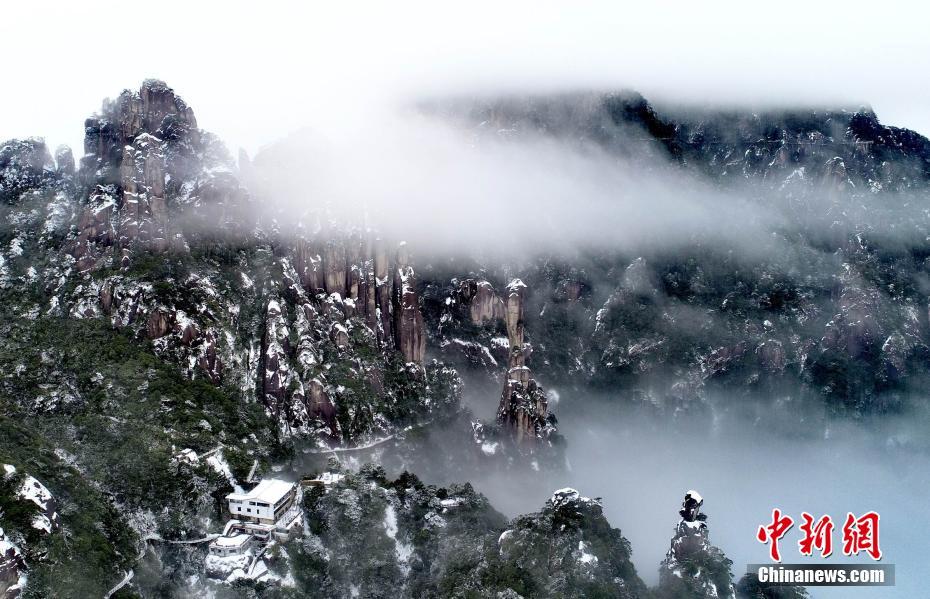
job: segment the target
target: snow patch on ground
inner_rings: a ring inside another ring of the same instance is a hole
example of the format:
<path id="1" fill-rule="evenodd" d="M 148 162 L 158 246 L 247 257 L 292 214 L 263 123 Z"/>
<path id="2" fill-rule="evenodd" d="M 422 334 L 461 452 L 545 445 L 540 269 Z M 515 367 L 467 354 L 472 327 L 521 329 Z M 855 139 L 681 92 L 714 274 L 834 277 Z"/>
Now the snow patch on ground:
<path id="1" fill-rule="evenodd" d="M 9 540 L 2 528 L 0 528 L 0 565 L 4 570 L 11 566 L 17 577 L 17 581 L 7 588 L 5 596 L 15 597 L 26 587 L 27 577 L 25 570 L 22 566 L 22 554 L 16 545 Z"/>
<path id="2" fill-rule="evenodd" d="M 57 525 L 59 518 L 58 513 L 53 509 L 54 502 L 52 494 L 45 486 L 32 476 L 26 475 L 17 493 L 21 499 L 32 502 L 42 511 L 33 518 L 32 527 L 50 534 Z M 16 467 L 4 463 L 4 476 L 10 476 L 16 472 Z"/>
<path id="3" fill-rule="evenodd" d="M 214 454 L 206 458 L 206 462 L 218 473 L 225 477 L 233 487 L 236 493 L 244 493 L 243 489 L 238 483 L 232 473 L 229 465 L 223 456 L 221 451 L 219 451 Z"/>
<path id="4" fill-rule="evenodd" d="M 590 564 L 597 565 L 598 559 L 594 554 L 588 553 L 586 549 L 586 545 L 584 541 L 579 541 L 578 545 L 579 557 L 579 562 L 586 564 Z"/>
<path id="5" fill-rule="evenodd" d="M 395 552 L 399 566 L 405 577 L 410 572 L 409 559 L 413 551 L 413 546 L 397 538 L 398 527 L 395 508 L 389 502 L 385 509 L 385 513 L 384 526 L 387 534 L 395 543 Z"/>

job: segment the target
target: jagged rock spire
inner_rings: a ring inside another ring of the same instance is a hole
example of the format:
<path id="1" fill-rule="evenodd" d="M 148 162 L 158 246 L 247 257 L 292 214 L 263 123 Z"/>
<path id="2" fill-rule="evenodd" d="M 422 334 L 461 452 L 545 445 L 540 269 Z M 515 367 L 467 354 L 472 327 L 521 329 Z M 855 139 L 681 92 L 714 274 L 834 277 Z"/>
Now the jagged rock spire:
<path id="1" fill-rule="evenodd" d="M 192 109 L 164 82 L 149 79 L 136 91 L 125 90 L 117 99 L 104 101 L 101 111 L 85 121 L 85 152 L 76 181 L 83 186 L 84 198 L 75 223 L 77 232 L 69 241 L 69 252 L 78 260 L 78 269 L 85 271 L 106 263 L 128 266 L 137 252 L 187 251 L 191 243 L 214 246 L 225 243 L 240 243 L 246 235 L 254 233 L 255 216 L 250 210 L 249 196 L 236 178 L 234 162 L 221 142 L 214 136 L 199 129 Z M 66 159 L 58 168 L 67 170 Z M 105 252 L 109 247 L 117 249 L 115 253 Z"/>
<path id="2" fill-rule="evenodd" d="M 524 313 L 526 285 L 519 279 L 513 279 L 506 288 L 504 313 L 510 347 L 510 368 L 521 367 L 525 365 L 526 355 L 524 344 Z"/>
<path id="3" fill-rule="evenodd" d="M 87 205 L 78 220 L 78 237 L 73 241 L 71 253 L 78 259 L 80 269 L 90 268 L 96 261 L 96 246 L 116 245 L 121 251 L 121 264 L 129 264 L 130 249 L 136 246 L 158 252 L 174 247 L 180 248 L 185 246 L 180 234 L 169 227 L 166 188 L 167 176 L 174 166 L 176 176 L 190 168 L 179 160 L 169 165 L 169 156 L 193 155 L 200 144 L 201 137 L 192 109 L 161 80 L 147 79 L 137 91 L 124 90 L 116 100 L 105 100 L 100 113 L 85 120 L 84 156 L 81 161 L 81 178 L 89 190 Z"/>
<path id="4" fill-rule="evenodd" d="M 556 432 L 555 419 L 548 411 L 548 401 L 543 390 L 532 377 L 530 369 L 524 365 L 509 369 L 506 377 L 497 416 L 498 424 L 510 431 L 517 443 L 521 445 L 533 445 L 536 441 L 547 439 Z"/>
<path id="5" fill-rule="evenodd" d="M 685 493 L 679 513 L 681 518 L 678 524 L 669 549 L 660 567 L 660 582 L 656 593 L 659 598 L 686 597 L 697 599 L 733 599 L 735 595 L 730 568 L 732 563 L 720 549 L 710 544 L 708 540 L 708 528 L 705 522 L 708 517 L 700 512 L 704 502 L 703 497 L 696 491 L 690 490 Z"/>
<path id="6" fill-rule="evenodd" d="M 549 414 L 547 398 L 541 386 L 532 377 L 532 372 L 526 365 L 528 350 L 524 337 L 524 320 L 526 285 L 519 279 L 513 279 L 506 289 L 503 312 L 510 346 L 509 363 L 497 415 L 497 423 L 511 433 L 518 445 L 532 445 L 539 440 L 547 440 L 557 432 L 554 415 Z"/>
<path id="7" fill-rule="evenodd" d="M 178 136 L 181 132 L 193 143 L 200 139 L 193 111 L 165 82 L 148 78 L 137 91 L 125 90 L 114 100 L 104 100 L 100 113 L 85 120 L 84 157 L 81 162 L 86 175 L 98 183 L 102 177 L 105 182 L 119 183 L 116 170 L 121 166 L 124 146 L 133 142 L 141 134 L 146 133 L 161 139 Z"/>
<path id="8" fill-rule="evenodd" d="M 394 332 L 395 346 L 404 356 L 405 361 L 422 364 L 425 355 L 426 339 L 423 319 L 419 305 L 419 298 L 416 288 L 415 273 L 409 262 L 409 253 L 406 244 L 402 242 L 398 248 L 395 261 L 393 300 Z"/>
<path id="9" fill-rule="evenodd" d="M 330 295 L 336 294 L 345 301 L 346 317 L 359 316 L 375 334 L 381 348 L 398 350 L 407 362 L 422 364 L 425 358 L 426 342 L 425 325 L 419 303 L 415 273 L 406 243 L 400 242 L 393 256 L 389 254 L 387 241 L 368 233 L 351 230 L 347 232 L 330 231 L 324 239 L 317 234 L 312 235 L 299 223 L 296 228 L 296 240 L 293 246 L 293 263 L 302 287 L 313 296 L 323 293 Z"/>
<path id="10" fill-rule="evenodd" d="M 71 148 L 66 145 L 59 145 L 55 151 L 55 157 L 56 169 L 59 174 L 66 176 L 72 176 L 75 172 L 75 160 Z"/>
<path id="11" fill-rule="evenodd" d="M 489 281 L 483 280 L 465 279 L 459 283 L 458 291 L 464 303 L 468 306 L 470 319 L 473 324 L 480 325 L 489 322 L 505 319 L 504 304 Z"/>

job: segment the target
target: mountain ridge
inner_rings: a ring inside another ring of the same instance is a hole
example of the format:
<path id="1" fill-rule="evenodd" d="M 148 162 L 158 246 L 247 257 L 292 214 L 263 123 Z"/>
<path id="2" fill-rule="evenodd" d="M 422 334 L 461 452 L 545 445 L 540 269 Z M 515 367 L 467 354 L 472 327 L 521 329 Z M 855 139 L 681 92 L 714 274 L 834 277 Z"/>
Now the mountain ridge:
<path id="1" fill-rule="evenodd" d="M 176 592 L 197 575 L 203 556 L 195 547 L 155 547 L 152 538 L 199 538 L 224 519 L 222 499 L 234 480 L 274 475 L 277 467 L 308 468 L 302 457 L 392 440 L 401 456 L 428 448 L 465 478 L 484 469 L 563 469 L 564 444 L 549 406 L 567 409 L 589 390 L 623 390 L 622 400 L 670 421 L 753 422 L 761 411 L 818 431 L 832 419 L 921 412 L 911 392 L 926 378 L 930 328 L 922 232 L 930 229 L 926 216 L 882 212 L 886 194 L 920 192 L 930 181 L 930 141 L 909 131 L 881 126 L 872 113 L 745 118 L 734 123 L 720 116 L 693 124 L 667 120 L 639 95 L 606 94 L 575 101 L 503 100 L 443 108 L 475 135 L 518 143 L 523 135 L 552 135 L 574 146 L 592 144 L 650 170 L 691 169 L 720 186 L 741 182 L 776 194 L 789 218 L 778 234 L 797 255 L 749 260 L 699 234 L 688 240 L 689 253 L 541 255 L 524 262 L 430 259 L 428 247 L 411 247 L 360 224 L 332 222 L 323 210 L 287 214 L 249 183 L 261 178 L 266 158 L 235 162 L 217 138 L 199 129 L 192 109 L 162 81 L 146 80 L 138 91 L 126 91 L 86 121 L 85 155 L 77 169 L 70 150 L 51 151 L 39 140 L 13 140 L 0 145 L 0 285 L 3 365 L 0 460 L 36 477 L 59 499 L 62 529 L 39 539 L 3 526 L 31 570 L 24 596 L 102 594 L 134 567 L 141 576 L 125 593 Z M 629 549 L 593 505 L 570 492 L 519 524 L 524 538 L 488 576 L 502 575 L 508 584 L 466 582 L 471 590 L 517 594 L 512 584 L 558 595 L 562 578 L 594 574 L 592 585 L 611 596 L 649 596 L 629 562 Z M 414 488 L 429 509 L 449 497 L 404 475 L 393 483 L 371 466 L 318 501 L 365 493 L 366 476 L 389 495 Z M 605 533 L 600 552 L 588 552 L 589 538 L 562 537 L 550 525 L 565 501 L 583 513 L 580 524 Z M 549 568 L 538 588 L 533 547 L 544 540 L 564 549 L 566 569 Z M 320 561 L 317 534 L 302 538 L 297 552 L 338 586 L 347 581 Z M 498 410 L 474 414 L 463 402 L 464 385 L 487 393 Z M 220 446 L 222 462 L 185 465 L 177 458 L 183 450 L 207 453 Z M 889 240 L 870 223 L 877 215 L 907 232 Z M 247 587 L 234 592 L 300 593 L 307 589 Z M 621 584 L 590 563 L 606 563 L 623 573 Z M 823 230 L 801 226 L 812 215 L 828 224 Z M 723 390 L 752 401 L 721 401 Z M 331 505 L 320 519 L 341 518 Z M 429 528 L 415 518 L 414 536 Z"/>

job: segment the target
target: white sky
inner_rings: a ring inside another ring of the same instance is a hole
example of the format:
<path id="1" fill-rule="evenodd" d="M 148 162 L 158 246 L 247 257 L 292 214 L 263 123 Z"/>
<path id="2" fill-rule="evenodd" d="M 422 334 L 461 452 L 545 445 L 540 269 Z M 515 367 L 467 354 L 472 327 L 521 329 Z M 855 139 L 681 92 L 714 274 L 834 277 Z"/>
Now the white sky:
<path id="1" fill-rule="evenodd" d="M 822 2 L 818 0 L 766 2 L 526 2 L 279 2 L 114 1 L 60 2 L 7 2 L 0 18 L 0 38 L 4 45 L 3 92 L 0 96 L 0 139 L 40 134 L 52 144 L 71 143 L 79 156 L 84 118 L 99 108 L 100 101 L 151 76 L 164 79 L 192 105 L 201 126 L 220 135 L 234 152 L 239 145 L 251 151 L 301 126 L 336 127 L 351 124 L 359 110 L 392 98 L 431 93 L 583 87 L 631 87 L 651 98 L 734 104 L 871 104 L 883 122 L 930 134 L 930 36 L 926 32 L 930 11 L 923 2 Z"/>

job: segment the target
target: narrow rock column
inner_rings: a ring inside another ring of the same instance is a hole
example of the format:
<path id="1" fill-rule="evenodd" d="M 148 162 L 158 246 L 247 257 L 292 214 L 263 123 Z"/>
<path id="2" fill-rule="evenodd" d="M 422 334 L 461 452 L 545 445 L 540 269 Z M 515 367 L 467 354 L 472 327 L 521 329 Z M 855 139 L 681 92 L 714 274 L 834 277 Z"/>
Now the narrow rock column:
<path id="1" fill-rule="evenodd" d="M 720 549 L 710 544 L 708 538 L 708 529 L 705 523 L 706 517 L 701 511 L 704 501 L 698 491 L 690 490 L 685 494 L 679 514 L 681 518 L 678 524 L 668 552 L 660 567 L 659 596 L 685 596 L 697 599 L 734 599 L 735 593 L 730 570 L 732 563 Z M 695 572 L 691 564 L 701 563 L 702 567 Z"/>
<path id="2" fill-rule="evenodd" d="M 389 268 L 387 252 L 383 239 L 376 239 L 373 244 L 374 256 L 374 279 L 376 308 L 379 322 L 377 331 L 379 341 L 383 347 L 388 347 L 393 343 L 391 309 L 391 280 L 389 276 Z"/>
<path id="3" fill-rule="evenodd" d="M 424 361 L 426 345 L 426 339 L 422 314 L 420 310 L 414 270 L 409 264 L 409 254 L 405 243 L 401 243 L 397 251 L 394 275 L 394 287 L 393 298 L 395 347 L 402 353 L 406 361 L 420 364 Z"/>
<path id="4" fill-rule="evenodd" d="M 524 309 L 526 285 L 519 279 L 513 279 L 506 289 L 504 312 L 510 347 L 510 357 L 509 364 L 510 368 L 521 367 L 525 365 L 524 337 Z"/>

